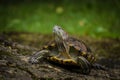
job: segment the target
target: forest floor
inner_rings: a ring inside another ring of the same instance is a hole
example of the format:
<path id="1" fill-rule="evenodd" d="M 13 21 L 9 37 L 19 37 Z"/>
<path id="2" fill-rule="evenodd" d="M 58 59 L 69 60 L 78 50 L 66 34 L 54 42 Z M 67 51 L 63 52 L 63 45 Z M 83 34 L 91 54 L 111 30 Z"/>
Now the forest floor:
<path id="1" fill-rule="evenodd" d="M 34 53 L 39 50 L 40 50 L 41 47 L 48 42 L 54 36 L 50 35 L 35 34 L 29 33 L 19 33 L 13 32 L 11 33 L 4 33 L 0 34 L 0 80 L 120 80 L 120 39 L 118 38 L 115 39 L 111 38 L 101 38 L 97 39 L 89 37 L 78 37 L 77 35 L 77 38 L 83 40 L 92 50 L 94 54 L 97 58 L 97 61 L 98 63 L 103 65 L 109 69 L 109 71 L 97 70 L 91 70 L 90 74 L 86 75 L 83 74 L 70 71 L 56 65 L 50 63 L 46 61 L 43 61 L 43 63 L 37 64 L 30 64 L 28 61 L 29 57 Z"/>

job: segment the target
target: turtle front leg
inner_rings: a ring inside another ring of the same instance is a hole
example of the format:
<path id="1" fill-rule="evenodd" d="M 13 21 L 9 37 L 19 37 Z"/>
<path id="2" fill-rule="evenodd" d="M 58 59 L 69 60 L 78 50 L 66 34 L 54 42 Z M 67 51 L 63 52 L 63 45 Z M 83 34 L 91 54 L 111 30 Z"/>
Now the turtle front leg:
<path id="1" fill-rule="evenodd" d="M 33 63 L 31 64 L 37 63 L 44 58 L 45 58 L 50 55 L 48 54 L 50 53 L 49 50 L 42 50 L 38 52 L 37 52 L 30 57 L 29 59 L 29 63 Z"/>

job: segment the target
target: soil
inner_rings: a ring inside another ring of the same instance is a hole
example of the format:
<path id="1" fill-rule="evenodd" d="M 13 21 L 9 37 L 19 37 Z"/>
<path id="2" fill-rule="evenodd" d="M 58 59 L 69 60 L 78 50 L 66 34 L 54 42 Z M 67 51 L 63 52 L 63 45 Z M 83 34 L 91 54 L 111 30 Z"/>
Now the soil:
<path id="1" fill-rule="evenodd" d="M 108 71 L 98 70 L 96 70 L 92 69 L 90 73 L 90 74 L 87 75 L 76 72 L 73 72 L 66 69 L 62 67 L 60 67 L 54 64 L 52 64 L 46 61 L 41 62 L 38 64 L 30 64 L 28 61 L 29 57 L 34 53 L 39 50 L 40 50 L 41 47 L 52 39 L 52 35 L 33 34 L 31 33 L 21 33 L 14 32 L 10 33 L 4 33 L 0 34 L 0 80 L 120 80 L 120 39 L 118 38 L 114 39 L 110 38 L 99 38 L 99 39 L 87 37 L 78 37 L 77 35 L 77 38 L 83 40 L 92 50 L 97 59 L 97 63 L 103 65 L 109 69 Z"/>

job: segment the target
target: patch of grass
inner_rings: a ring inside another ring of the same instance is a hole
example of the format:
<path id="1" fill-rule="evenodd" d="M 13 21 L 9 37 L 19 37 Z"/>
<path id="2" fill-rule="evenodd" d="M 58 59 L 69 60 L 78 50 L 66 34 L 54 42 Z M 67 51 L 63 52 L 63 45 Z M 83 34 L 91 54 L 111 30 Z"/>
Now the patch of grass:
<path id="1" fill-rule="evenodd" d="M 85 35 L 95 37 L 120 37 L 119 27 L 120 23 L 120 17 L 118 13 L 120 8 L 113 3 L 116 1 L 111 2 L 112 0 L 107 2 L 97 1 L 98 0 L 86 1 L 88 0 L 82 1 L 71 1 L 64 0 L 62 1 L 54 2 L 56 1 L 46 2 L 40 2 L 28 3 L 24 3 L 9 5 L 5 10 L 6 15 L 4 15 L 6 20 L 6 26 L 2 27 L 1 26 L 0 32 L 7 31 L 29 32 L 39 33 L 48 34 L 52 33 L 52 29 L 54 25 L 59 25 L 63 27 L 66 31 L 72 34 L 83 35 Z M 3 9 L 0 11 L 4 11 Z M 106 6 L 103 6 L 104 5 Z"/>

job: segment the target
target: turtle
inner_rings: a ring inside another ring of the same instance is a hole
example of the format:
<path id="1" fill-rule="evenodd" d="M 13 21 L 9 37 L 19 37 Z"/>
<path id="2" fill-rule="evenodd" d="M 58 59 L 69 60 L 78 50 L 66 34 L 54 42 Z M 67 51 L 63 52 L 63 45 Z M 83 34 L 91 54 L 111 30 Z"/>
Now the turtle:
<path id="1" fill-rule="evenodd" d="M 101 69 L 105 69 L 104 67 L 100 65 L 95 63 L 96 59 L 91 50 L 82 40 L 79 40 L 73 37 L 69 36 L 67 32 L 66 32 L 59 26 L 54 26 L 53 28 L 53 32 L 54 40 L 52 41 L 48 44 L 42 47 L 42 49 L 34 54 L 30 57 L 29 62 L 33 64 L 34 63 L 39 63 L 40 60 L 44 59 L 51 62 L 59 64 L 64 66 L 68 66 L 71 70 L 80 71 L 85 74 L 89 74 L 92 68 Z"/>

